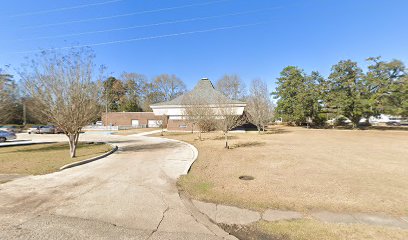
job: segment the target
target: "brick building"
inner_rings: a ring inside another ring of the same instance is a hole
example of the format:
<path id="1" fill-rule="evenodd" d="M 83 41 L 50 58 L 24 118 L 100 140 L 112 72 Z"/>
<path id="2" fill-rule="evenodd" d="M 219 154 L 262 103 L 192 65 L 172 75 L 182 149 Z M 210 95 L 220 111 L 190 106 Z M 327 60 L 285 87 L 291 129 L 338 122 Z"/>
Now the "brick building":
<path id="1" fill-rule="evenodd" d="M 111 112 L 102 114 L 102 120 L 104 125 L 122 126 L 139 128 L 142 127 L 161 127 L 162 125 L 171 131 L 192 131 L 192 126 L 186 122 L 186 107 L 189 106 L 188 101 L 190 99 L 203 99 L 204 104 L 201 105 L 212 109 L 214 113 L 219 112 L 219 108 L 228 108 L 231 112 L 232 115 L 241 115 L 243 114 L 246 103 L 229 99 L 220 92 L 216 90 L 210 80 L 203 78 L 198 83 L 193 90 L 177 97 L 172 100 L 151 105 L 153 112 Z M 214 116 L 215 119 L 218 116 Z"/>
<path id="2" fill-rule="evenodd" d="M 154 104 L 150 106 L 156 116 L 164 116 L 168 119 L 167 126 L 167 130 L 186 131 L 191 131 L 191 126 L 185 121 L 186 117 L 186 107 L 191 107 L 191 99 L 198 99 L 205 103 L 199 106 L 205 106 L 212 109 L 214 113 L 220 112 L 220 108 L 227 108 L 231 113 L 231 115 L 241 115 L 243 114 L 246 103 L 240 101 L 228 99 L 225 95 L 215 89 L 213 85 L 209 79 L 203 78 L 196 85 L 193 90 L 175 98 L 175 99 L 165 102 Z M 214 116 L 216 119 L 218 116 Z"/>
<path id="3" fill-rule="evenodd" d="M 166 126 L 166 119 L 161 116 L 157 116 L 152 112 L 109 112 L 108 114 L 104 113 L 102 115 L 102 119 L 103 125 L 122 126 L 138 128 L 155 127 L 161 127 L 162 121 Z"/>

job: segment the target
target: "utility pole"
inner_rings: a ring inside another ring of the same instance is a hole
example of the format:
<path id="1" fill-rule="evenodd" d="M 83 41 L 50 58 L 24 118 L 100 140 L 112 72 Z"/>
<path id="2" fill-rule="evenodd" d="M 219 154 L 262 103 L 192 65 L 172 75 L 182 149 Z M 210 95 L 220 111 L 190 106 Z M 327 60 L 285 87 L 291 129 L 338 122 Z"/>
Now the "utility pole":
<path id="1" fill-rule="evenodd" d="M 107 91 L 109 90 L 105 89 L 106 100 L 105 113 L 105 122 L 107 127 L 109 125 L 108 120 L 108 113 L 109 103 Z"/>

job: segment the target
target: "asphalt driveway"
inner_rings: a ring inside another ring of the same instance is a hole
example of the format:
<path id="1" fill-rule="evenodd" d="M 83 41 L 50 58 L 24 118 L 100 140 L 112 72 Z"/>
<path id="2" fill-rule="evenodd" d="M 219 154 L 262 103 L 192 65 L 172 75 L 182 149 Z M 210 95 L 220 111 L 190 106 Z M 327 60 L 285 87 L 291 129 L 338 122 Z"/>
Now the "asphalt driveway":
<path id="1" fill-rule="evenodd" d="M 88 140 L 105 138 L 111 142 L 115 142 L 119 147 L 119 151 L 103 159 L 88 164 L 47 175 L 24 177 L 5 184 L 0 184 L 0 239 L 160 239 L 214 239 L 231 238 L 213 230 L 217 227 L 201 222 L 184 203 L 180 198 L 176 186 L 176 178 L 186 170 L 194 156 L 192 149 L 186 144 L 165 139 L 141 136 L 108 136 L 89 135 L 80 138 Z M 47 136 L 46 138 L 54 140 L 64 140 L 62 136 Z"/>

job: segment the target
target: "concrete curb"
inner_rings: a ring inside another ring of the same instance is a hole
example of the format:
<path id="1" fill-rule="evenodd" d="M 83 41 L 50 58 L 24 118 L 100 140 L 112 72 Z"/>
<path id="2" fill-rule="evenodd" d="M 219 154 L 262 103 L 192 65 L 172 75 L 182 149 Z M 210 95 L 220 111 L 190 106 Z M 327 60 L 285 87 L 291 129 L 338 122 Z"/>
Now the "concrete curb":
<path id="1" fill-rule="evenodd" d="M 184 171 L 184 175 L 188 174 L 188 173 L 190 170 L 194 162 L 197 160 L 198 156 L 198 151 L 196 147 L 195 147 L 191 144 L 184 142 L 182 143 L 187 144 L 185 145 L 189 146 L 193 153 L 193 159 L 190 163 L 188 167 L 187 166 L 185 170 Z"/>
<path id="2" fill-rule="evenodd" d="M 187 175 L 191 168 L 193 164 L 197 159 L 199 154 L 197 148 L 196 149 L 193 145 L 183 141 L 179 140 L 171 139 L 163 137 L 167 140 L 184 144 L 188 146 L 192 151 L 193 155 L 192 159 L 189 163 L 187 167 L 184 169 L 183 174 L 183 175 Z"/>
<path id="3" fill-rule="evenodd" d="M 247 225 L 262 220 L 269 222 L 275 222 L 284 220 L 288 221 L 298 219 L 313 219 L 321 222 L 341 224 L 361 224 L 385 227 L 392 227 L 402 229 L 408 229 L 408 225 L 404 217 L 395 217 L 383 215 L 377 215 L 362 213 L 337 213 L 324 211 L 304 213 L 300 212 L 280 210 L 268 209 L 262 212 L 245 209 L 232 206 L 218 204 L 198 201 L 198 200 L 189 199 L 187 195 L 184 195 L 195 207 L 200 212 L 208 217 L 212 222 L 230 225 Z"/>
<path id="4" fill-rule="evenodd" d="M 74 167 L 89 163 L 106 157 L 118 150 L 118 146 L 107 143 L 107 144 L 111 146 L 112 148 L 110 151 L 99 156 L 94 157 L 89 159 L 78 161 L 73 163 L 67 164 L 59 168 L 60 171 L 63 170 Z"/>
<path id="5" fill-rule="evenodd" d="M 202 224 L 213 233 L 217 236 L 222 238 L 225 239 L 234 240 L 238 240 L 236 237 L 227 232 L 217 225 L 217 224 L 214 220 L 204 213 L 203 213 L 194 205 L 192 201 L 183 191 L 179 191 L 179 196 L 182 201 L 184 205 L 190 212 L 193 218 L 198 222 Z"/>

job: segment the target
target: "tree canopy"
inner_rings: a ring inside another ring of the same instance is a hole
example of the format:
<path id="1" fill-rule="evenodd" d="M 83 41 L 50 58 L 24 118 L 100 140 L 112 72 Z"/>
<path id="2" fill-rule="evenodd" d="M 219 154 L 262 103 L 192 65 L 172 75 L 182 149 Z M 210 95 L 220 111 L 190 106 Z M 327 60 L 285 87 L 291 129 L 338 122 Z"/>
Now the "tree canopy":
<path id="1" fill-rule="evenodd" d="M 330 114 L 336 116 L 343 116 L 347 118 L 352 122 L 355 128 L 364 117 L 367 121 L 370 117 L 382 114 L 387 114 L 397 116 L 408 116 L 408 83 L 407 70 L 403 62 L 398 60 L 384 61 L 379 57 L 367 58 L 369 65 L 365 73 L 358 65 L 357 63 L 351 60 L 344 60 L 340 61 L 331 68 L 331 72 L 327 79 L 323 78 L 318 72 L 312 72 L 309 76 L 299 67 L 291 66 L 284 68 L 277 80 L 277 86 L 276 91 L 272 93 L 277 100 L 277 106 L 276 111 L 278 116 L 283 118 L 284 121 L 300 124 L 307 122 L 321 123 L 323 118 L 323 113 Z"/>
<path id="2" fill-rule="evenodd" d="M 316 119 L 320 108 L 319 101 L 321 97 L 321 89 L 319 85 L 323 80 L 318 72 L 314 72 L 309 76 L 300 68 L 293 66 L 288 66 L 282 70 L 278 79 L 276 91 L 272 93 L 277 100 L 277 106 L 275 110 L 278 117 L 282 117 L 285 121 L 300 124 L 305 122 L 309 119 Z"/>
<path id="3" fill-rule="evenodd" d="M 95 76 L 94 53 L 85 47 L 80 49 L 71 49 L 68 53 L 63 53 L 52 51 L 44 51 L 30 62 L 25 71 L 21 73 L 24 84 L 26 94 L 33 102 L 39 118 L 46 123 L 51 123 L 61 129 L 69 139 L 70 151 L 71 158 L 76 156 L 76 148 L 81 130 L 85 126 L 92 123 L 100 116 L 101 110 L 101 85 L 100 76 Z"/>

